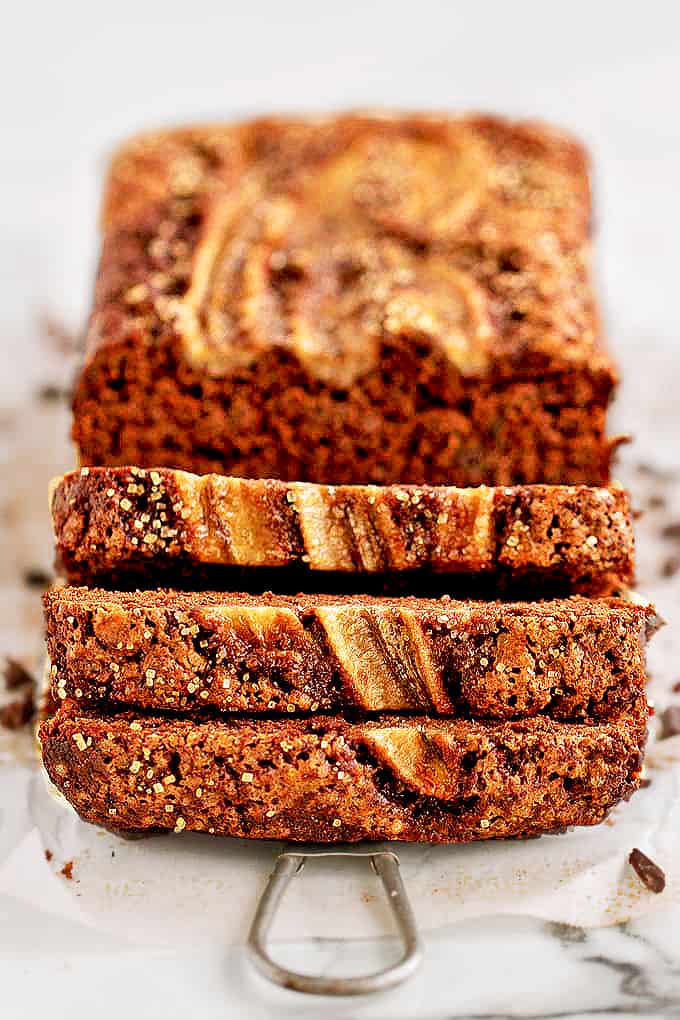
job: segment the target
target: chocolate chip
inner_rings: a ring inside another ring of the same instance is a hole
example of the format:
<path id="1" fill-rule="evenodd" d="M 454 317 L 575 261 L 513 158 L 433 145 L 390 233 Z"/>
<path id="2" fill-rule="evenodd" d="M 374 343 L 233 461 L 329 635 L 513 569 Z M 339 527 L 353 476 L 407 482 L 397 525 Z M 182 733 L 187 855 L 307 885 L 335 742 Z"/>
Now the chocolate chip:
<path id="1" fill-rule="evenodd" d="M 665 875 L 662 869 L 638 848 L 634 848 L 629 855 L 629 863 L 638 876 L 645 887 L 651 891 L 658 894 L 664 890 L 666 882 Z"/>
<path id="2" fill-rule="evenodd" d="M 680 705 L 671 705 L 662 712 L 661 717 L 661 728 L 660 739 L 665 739 L 680 734 Z"/>
<path id="3" fill-rule="evenodd" d="M 14 690 L 23 686 L 33 683 L 33 678 L 26 668 L 19 662 L 7 656 L 2 673 L 6 690 Z"/>
<path id="4" fill-rule="evenodd" d="M 26 568 L 23 574 L 23 579 L 26 586 L 30 587 L 43 589 L 48 587 L 52 582 L 52 577 L 45 571 L 37 567 Z"/>
<path id="5" fill-rule="evenodd" d="M 9 730 L 17 730 L 29 723 L 34 716 L 35 708 L 32 689 L 24 694 L 0 708 L 0 725 Z"/>

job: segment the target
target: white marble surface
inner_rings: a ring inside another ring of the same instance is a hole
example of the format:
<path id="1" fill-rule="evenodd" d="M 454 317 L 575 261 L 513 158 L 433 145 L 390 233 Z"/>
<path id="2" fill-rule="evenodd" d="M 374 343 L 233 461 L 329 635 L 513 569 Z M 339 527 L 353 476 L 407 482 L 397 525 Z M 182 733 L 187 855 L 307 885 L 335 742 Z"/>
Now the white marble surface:
<path id="1" fill-rule="evenodd" d="M 660 566 L 680 549 L 661 534 L 664 523 L 680 519 L 680 379 L 676 243 L 680 216 L 679 19 L 671 3 L 476 4 L 321 3 L 138 3 L 48 5 L 31 0 L 14 9 L 5 23 L 0 82 L 7 103 L 4 117 L 0 332 L 5 357 L 0 382 L 0 648 L 37 669 L 41 650 L 38 594 L 21 581 L 27 568 L 49 568 L 51 555 L 43 487 L 49 475 L 70 465 L 66 408 L 34 397 L 43 384 L 69 384 L 75 357 L 46 335 L 45 316 L 76 332 L 86 311 L 93 265 L 98 174 L 107 151 L 117 138 L 150 124 L 268 109 L 316 109 L 361 104 L 484 108 L 551 119 L 583 134 L 594 151 L 597 181 L 598 263 L 609 333 L 625 377 L 611 426 L 636 433 L 637 442 L 623 451 L 620 474 L 645 509 L 651 494 L 663 493 L 668 506 L 647 512 L 640 524 L 640 588 L 656 598 L 669 623 L 651 648 L 652 694 L 661 705 L 680 672 L 677 624 L 680 613 L 678 578 L 662 578 Z M 588 931 L 510 917 L 466 921 L 427 937 L 427 958 L 421 973 L 400 990 L 367 1001 L 321 1002 L 270 989 L 246 968 L 241 947 L 192 945 L 190 935 L 179 948 L 140 943 L 138 931 L 106 933 L 27 904 L 18 891 L 0 894 L 0 1014 L 12 1020 L 95 1011 L 104 1020 L 135 1012 L 151 1019 L 187 1013 L 204 1018 L 318 1016 L 333 1018 L 680 1016 L 680 912 L 664 894 L 655 901 L 653 914 L 631 924 Z M 33 825 L 27 792 L 35 777 L 27 736 L 5 736 L 0 747 L 0 864 L 21 844 Z M 344 946 L 322 939 L 278 947 L 282 959 L 305 969 L 339 973 L 376 963 L 393 946 L 373 939 Z M 27 883 L 41 868 L 50 882 L 66 883 L 36 845 L 25 848 Z"/>

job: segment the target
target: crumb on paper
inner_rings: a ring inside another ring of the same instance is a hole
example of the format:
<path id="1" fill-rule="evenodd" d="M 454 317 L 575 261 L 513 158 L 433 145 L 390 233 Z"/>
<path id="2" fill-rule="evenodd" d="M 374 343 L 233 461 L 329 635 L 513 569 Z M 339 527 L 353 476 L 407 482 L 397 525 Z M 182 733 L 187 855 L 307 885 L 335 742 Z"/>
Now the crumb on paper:
<path id="1" fill-rule="evenodd" d="M 35 706 L 32 688 L 23 694 L 6 704 L 0 708 L 0 725 L 6 729 L 11 730 L 17 730 L 25 726 L 33 719 L 35 712 Z"/>
<path id="2" fill-rule="evenodd" d="M 73 881 L 73 873 L 74 861 L 69 859 L 63 866 L 60 872 L 66 880 Z"/>
<path id="3" fill-rule="evenodd" d="M 45 848 L 44 852 L 45 860 L 49 863 L 53 859 L 53 855 L 52 851 L 48 848 Z"/>
<path id="4" fill-rule="evenodd" d="M 680 705 L 670 705 L 661 714 L 661 731 L 659 739 L 663 740 L 680 734 Z"/>
<path id="5" fill-rule="evenodd" d="M 79 333 L 70 329 L 54 314 L 45 309 L 39 316 L 39 329 L 44 339 L 50 347 L 58 353 L 74 355 L 81 349 L 81 337 Z"/>
<path id="6" fill-rule="evenodd" d="M 70 392 L 65 388 L 53 383 L 45 383 L 38 388 L 35 395 L 38 401 L 45 404 L 56 404 L 67 403 L 70 398 Z"/>
<path id="7" fill-rule="evenodd" d="M 680 569 L 680 556 L 672 556 L 663 561 L 661 568 L 661 577 L 668 578 L 675 576 Z"/>
<path id="8" fill-rule="evenodd" d="M 3 672 L 4 685 L 6 690 L 10 691 L 33 683 L 33 678 L 30 672 L 19 662 L 10 657 L 6 657 Z"/>

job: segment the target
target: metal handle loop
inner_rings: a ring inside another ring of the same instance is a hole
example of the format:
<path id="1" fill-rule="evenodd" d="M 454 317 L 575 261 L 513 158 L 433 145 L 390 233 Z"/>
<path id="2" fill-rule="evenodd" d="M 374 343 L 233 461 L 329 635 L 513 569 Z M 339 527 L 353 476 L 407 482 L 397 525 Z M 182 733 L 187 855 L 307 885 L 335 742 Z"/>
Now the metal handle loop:
<path id="1" fill-rule="evenodd" d="M 414 917 L 401 877 L 398 858 L 394 853 L 386 851 L 368 853 L 357 851 L 329 851 L 325 852 L 284 852 L 277 857 L 273 871 L 258 904 L 247 941 L 249 956 L 256 969 L 267 979 L 285 988 L 309 994 L 341 996 L 361 995 L 391 988 L 410 977 L 421 963 L 423 952 Z M 307 859 L 320 856 L 368 857 L 372 868 L 381 880 L 403 945 L 403 954 L 397 962 L 373 974 L 341 978 L 307 975 L 290 970 L 273 961 L 267 950 L 267 937 L 278 908 L 290 881 L 302 871 Z"/>

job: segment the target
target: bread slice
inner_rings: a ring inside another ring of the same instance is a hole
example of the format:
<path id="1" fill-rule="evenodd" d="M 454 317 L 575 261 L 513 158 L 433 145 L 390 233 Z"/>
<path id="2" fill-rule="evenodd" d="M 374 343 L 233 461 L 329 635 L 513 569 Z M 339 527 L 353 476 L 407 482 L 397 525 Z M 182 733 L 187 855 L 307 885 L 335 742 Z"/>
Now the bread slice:
<path id="1" fill-rule="evenodd" d="M 431 584 L 431 573 L 481 577 L 502 588 L 540 583 L 543 595 L 551 584 L 569 591 L 608 592 L 631 581 L 633 558 L 633 535 L 627 494 L 623 489 L 546 485 L 461 489 L 452 487 L 366 486 L 334 486 L 210 475 L 198 477 L 175 469 L 84 468 L 53 481 L 50 500 L 59 563 L 71 580 L 88 582 L 133 577 L 168 576 L 173 583 L 180 574 L 195 580 L 214 567 L 258 568 L 276 586 L 304 581 L 305 575 L 411 575 L 421 571 L 423 585 Z"/>
<path id="2" fill-rule="evenodd" d="M 69 587 L 48 591 L 44 600 L 53 696 L 58 699 L 72 698 L 85 704 L 134 707 L 148 710 L 242 712 L 414 711 L 456 716 L 508 719 L 548 713 L 556 719 L 612 719 L 629 710 L 644 690 L 644 642 L 655 621 L 654 610 L 618 598 L 588 599 L 581 597 L 535 603 L 516 603 L 307 595 L 294 597 L 160 591 L 125 593 Z"/>
<path id="3" fill-rule="evenodd" d="M 603 346 L 591 275 L 590 194 L 587 154 L 576 140 L 550 126 L 491 117 L 394 113 L 262 119 L 240 124 L 199 125 L 132 138 L 114 157 L 104 198 L 102 250 L 83 366 L 75 389 L 73 433 L 82 464 L 164 465 L 197 471 L 331 483 L 506 484 L 512 482 L 607 483 L 613 441 L 607 440 L 604 417 L 617 374 Z"/>
<path id="4" fill-rule="evenodd" d="M 628 713 L 616 721 L 591 725 L 557 722 L 545 716 L 502 724 L 395 717 L 353 722 L 338 718 L 204 720 L 126 714 L 110 716 L 94 714 L 69 701 L 41 729 L 43 761 L 51 779 L 85 820 L 122 831 L 195 830 L 228 836 L 325 842 L 394 839 L 415 841 L 456 842 L 511 836 L 530 836 L 600 822 L 621 798 L 630 796 L 639 783 L 647 717 L 646 699 L 640 694 Z"/>

